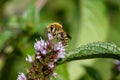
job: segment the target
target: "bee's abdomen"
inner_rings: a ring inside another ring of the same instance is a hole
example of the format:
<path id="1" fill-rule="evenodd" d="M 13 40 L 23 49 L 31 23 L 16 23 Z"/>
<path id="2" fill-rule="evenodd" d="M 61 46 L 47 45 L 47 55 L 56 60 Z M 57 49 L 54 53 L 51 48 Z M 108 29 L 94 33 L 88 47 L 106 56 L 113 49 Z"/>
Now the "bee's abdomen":
<path id="1" fill-rule="evenodd" d="M 61 39 L 62 43 L 64 46 L 67 45 L 68 41 L 68 37 L 66 33 L 65 32 L 61 32 Z"/>

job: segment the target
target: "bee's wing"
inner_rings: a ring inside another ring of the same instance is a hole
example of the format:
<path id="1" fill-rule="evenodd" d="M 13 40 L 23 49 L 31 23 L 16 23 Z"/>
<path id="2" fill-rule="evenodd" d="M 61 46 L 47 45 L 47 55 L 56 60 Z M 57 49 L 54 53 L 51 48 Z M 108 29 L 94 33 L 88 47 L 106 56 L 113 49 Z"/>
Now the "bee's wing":
<path id="1" fill-rule="evenodd" d="M 71 39 L 73 38 L 67 33 L 68 38 Z"/>

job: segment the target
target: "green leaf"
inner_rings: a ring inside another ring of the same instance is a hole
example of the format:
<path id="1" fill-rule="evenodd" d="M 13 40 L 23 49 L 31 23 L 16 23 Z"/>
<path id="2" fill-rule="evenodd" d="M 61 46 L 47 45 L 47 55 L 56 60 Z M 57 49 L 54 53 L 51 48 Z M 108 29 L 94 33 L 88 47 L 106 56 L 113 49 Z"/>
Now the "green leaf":
<path id="1" fill-rule="evenodd" d="M 71 30 L 70 32 L 71 37 L 72 35 L 72 40 L 70 40 L 70 47 L 69 45 L 70 49 L 76 48 L 81 46 L 79 45 L 84 45 L 88 43 L 96 42 L 101 41 L 106 41 L 106 37 L 108 36 L 109 24 L 108 16 L 106 16 L 107 14 L 106 10 L 107 11 L 108 11 L 105 4 L 105 0 L 73 0 L 78 2 L 75 5 L 77 8 L 77 11 L 80 11 L 78 12 L 76 12 L 80 15 L 76 17 L 79 19 L 78 21 L 74 19 L 73 20 L 71 24 L 73 24 L 75 25 L 70 27 L 73 27 L 69 29 Z M 70 63 L 72 66 L 70 66 L 70 69 L 74 68 L 80 73 L 76 74 L 72 74 L 73 70 L 69 70 L 70 72 L 71 78 L 72 80 L 76 80 L 76 76 L 77 78 L 81 73 L 80 69 L 77 64 L 81 63 L 80 61 L 77 61 Z M 93 63 L 93 61 L 90 61 L 88 62 Z M 78 4 L 79 7 L 77 7 L 76 5 Z M 83 72 L 82 74 L 84 74 Z M 75 11 L 75 8 L 74 9 Z"/>
<path id="2" fill-rule="evenodd" d="M 90 59 L 95 58 L 111 58 L 120 60 L 120 48 L 116 45 L 113 43 L 101 42 L 98 42 L 94 43 L 90 43 L 86 45 L 80 47 L 74 50 L 70 51 L 66 53 L 66 57 L 58 62 L 58 64 L 60 64 L 76 60 Z"/>
<path id="3" fill-rule="evenodd" d="M 76 44 L 78 47 L 81 43 L 82 45 L 84 44 L 92 42 L 101 41 L 105 41 L 106 39 L 107 33 L 109 28 L 108 21 L 108 17 L 106 15 L 106 7 L 104 3 L 104 0 L 81 0 L 80 3 L 80 8 L 79 8 L 81 13 L 79 25 L 80 25 L 79 28 L 80 29 L 76 31 L 79 33 L 76 33 L 80 35 L 77 35 L 77 39 Z"/>
<path id="4" fill-rule="evenodd" d="M 0 49 L 1 51 L 2 47 L 7 40 L 12 36 L 12 32 L 7 30 L 5 31 L 4 32 L 0 34 Z"/>
<path id="5" fill-rule="evenodd" d="M 102 77 L 100 73 L 95 69 L 91 67 L 87 66 L 84 65 L 83 68 L 85 68 L 87 74 L 94 80 L 102 80 Z"/>

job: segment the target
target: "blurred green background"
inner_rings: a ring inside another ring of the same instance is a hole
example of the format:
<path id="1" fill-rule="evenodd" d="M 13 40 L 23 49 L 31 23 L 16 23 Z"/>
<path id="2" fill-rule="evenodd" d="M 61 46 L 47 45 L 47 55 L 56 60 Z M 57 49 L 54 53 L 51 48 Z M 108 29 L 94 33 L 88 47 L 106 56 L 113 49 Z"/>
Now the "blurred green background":
<path id="1" fill-rule="evenodd" d="M 18 72 L 22 72 L 26 73 L 26 69 L 30 66 L 25 60 L 25 58 L 28 54 L 33 55 L 35 54 L 34 45 L 35 39 L 40 39 L 40 37 L 45 38 L 45 32 L 46 26 L 50 23 L 54 22 L 58 22 L 62 24 L 65 31 L 69 33 L 70 34 L 72 38 L 69 42 L 67 50 L 71 50 L 76 48 L 82 45 L 89 43 L 102 41 L 113 42 L 117 44 L 118 45 L 120 45 L 120 0 L 0 0 L 0 80 L 16 80 L 18 73 Z M 56 71 L 58 74 L 58 78 L 54 80 L 120 80 L 119 75 L 115 78 L 117 79 L 112 79 L 113 73 L 112 68 L 114 65 L 114 60 L 110 59 L 93 59 L 89 60 L 86 60 L 74 61 L 57 67 Z"/>

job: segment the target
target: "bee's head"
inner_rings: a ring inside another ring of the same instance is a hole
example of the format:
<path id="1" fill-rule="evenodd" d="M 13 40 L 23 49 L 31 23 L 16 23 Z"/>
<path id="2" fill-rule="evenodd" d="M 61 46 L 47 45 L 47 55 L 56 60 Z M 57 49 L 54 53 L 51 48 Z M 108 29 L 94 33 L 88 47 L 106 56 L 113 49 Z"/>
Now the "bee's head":
<path id="1" fill-rule="evenodd" d="M 51 24 L 50 24 L 47 26 L 48 32 L 55 32 L 55 30 L 59 30 L 57 29 L 62 28 L 62 25 L 58 23 L 53 23 Z"/>

